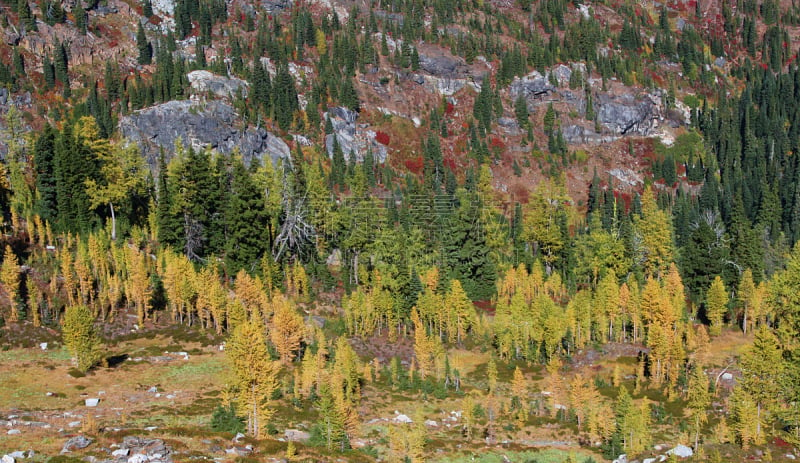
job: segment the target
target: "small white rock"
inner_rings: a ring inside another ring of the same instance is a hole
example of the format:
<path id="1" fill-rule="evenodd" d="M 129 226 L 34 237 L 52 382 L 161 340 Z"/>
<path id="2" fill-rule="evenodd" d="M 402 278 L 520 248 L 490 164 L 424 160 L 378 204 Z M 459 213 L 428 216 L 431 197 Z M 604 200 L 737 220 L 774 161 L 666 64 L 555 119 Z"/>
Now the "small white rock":
<path id="1" fill-rule="evenodd" d="M 48 348 L 48 344 L 47 342 L 43 342 L 39 344 L 41 350 L 46 351 Z"/>
<path id="2" fill-rule="evenodd" d="M 7 432 L 7 435 L 17 435 L 21 434 L 21 431 L 17 429 L 12 429 Z"/>
<path id="3" fill-rule="evenodd" d="M 72 428 L 77 427 L 82 425 L 81 421 L 73 421 L 68 423 L 68 427 Z"/>
<path id="4" fill-rule="evenodd" d="M 15 463 L 15 458 L 9 455 L 4 455 L 0 460 L 3 463 Z"/>
<path id="5" fill-rule="evenodd" d="M 85 399 L 85 405 L 88 407 L 96 407 L 99 403 L 100 399 L 98 398 L 89 398 Z"/>
<path id="6" fill-rule="evenodd" d="M 143 454 L 137 454 L 128 458 L 128 463 L 145 463 L 149 460 L 147 456 Z"/>
<path id="7" fill-rule="evenodd" d="M 125 448 L 126 449 L 119 449 L 115 450 L 112 452 L 112 456 L 117 457 L 128 456 L 129 452 L 129 449 Z"/>

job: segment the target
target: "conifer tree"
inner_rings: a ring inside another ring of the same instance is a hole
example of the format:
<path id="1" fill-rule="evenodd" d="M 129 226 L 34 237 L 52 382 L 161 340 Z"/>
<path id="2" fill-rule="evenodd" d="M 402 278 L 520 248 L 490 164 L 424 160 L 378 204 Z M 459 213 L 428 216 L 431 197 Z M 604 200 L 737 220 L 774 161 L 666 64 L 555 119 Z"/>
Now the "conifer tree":
<path id="1" fill-rule="evenodd" d="M 262 256 L 267 250 L 270 243 L 263 238 L 264 226 L 268 221 L 261 192 L 256 189 L 251 175 L 240 159 L 235 159 L 232 170 L 229 196 L 225 216 L 225 222 L 227 231 L 225 251 L 226 263 L 230 272 L 236 272 L 240 269 L 254 269 Z"/>
<path id="2" fill-rule="evenodd" d="M 36 23 L 36 19 L 32 12 L 29 4 L 27 0 L 19 0 L 17 4 L 17 12 L 19 19 L 21 28 L 29 32 L 33 32 L 38 30 Z"/>
<path id="3" fill-rule="evenodd" d="M 85 373 L 102 358 L 102 342 L 94 326 L 95 317 L 86 305 L 76 305 L 66 307 L 62 328 L 63 343 L 71 354 L 78 370 Z"/>
<path id="4" fill-rule="evenodd" d="M 138 51 L 138 58 L 137 60 L 140 65 L 147 65 L 151 64 L 152 60 L 153 52 L 152 44 L 148 41 L 143 27 L 140 21 L 138 25 L 136 39 Z"/>
<path id="5" fill-rule="evenodd" d="M 272 300 L 271 305 L 274 311 L 271 322 L 270 337 L 272 342 L 279 354 L 282 362 L 286 364 L 290 363 L 301 349 L 301 344 L 305 336 L 305 328 L 301 314 L 297 313 L 293 306 L 287 298 L 279 294 Z"/>
<path id="6" fill-rule="evenodd" d="M 723 321 L 723 317 L 727 309 L 728 297 L 724 283 L 720 276 L 716 276 L 706 294 L 706 315 L 710 322 L 710 327 L 709 331 L 712 336 L 720 335 Z"/>
<path id="7" fill-rule="evenodd" d="M 20 269 L 18 259 L 16 255 L 9 244 L 6 244 L 3 256 L 2 266 L 0 266 L 0 281 L 5 300 L 2 304 L 3 309 L 0 314 L 5 321 L 9 323 L 13 323 L 18 321 L 20 317 L 19 305 L 20 291 Z"/>
<path id="8" fill-rule="evenodd" d="M 153 11 L 152 4 L 151 0 L 144 0 L 142 5 L 143 9 L 143 16 L 148 19 L 153 16 L 154 12 Z"/>
<path id="9" fill-rule="evenodd" d="M 694 432 L 694 448 L 698 450 L 700 430 L 702 426 L 707 420 L 707 415 L 706 410 L 710 405 L 711 401 L 711 397 L 708 390 L 709 381 L 707 376 L 699 365 L 695 365 L 690 374 L 687 395 L 687 407 L 689 414 L 692 419 L 692 429 Z"/>
<path id="10" fill-rule="evenodd" d="M 263 326 L 256 321 L 242 323 L 235 328 L 226 345 L 226 353 L 231 365 L 236 382 L 235 386 L 237 390 L 240 407 L 238 409 L 246 414 L 247 420 L 247 431 L 254 437 L 262 437 L 265 432 L 273 411 L 269 406 L 272 394 L 278 386 L 278 373 L 280 368 L 277 363 L 271 360 L 267 347 Z"/>

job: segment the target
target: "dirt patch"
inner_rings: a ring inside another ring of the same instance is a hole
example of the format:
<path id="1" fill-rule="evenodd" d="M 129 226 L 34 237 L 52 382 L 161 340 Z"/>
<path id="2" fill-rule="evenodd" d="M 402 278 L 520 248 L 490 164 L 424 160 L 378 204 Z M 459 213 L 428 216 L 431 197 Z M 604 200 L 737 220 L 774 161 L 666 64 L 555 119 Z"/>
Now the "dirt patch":
<path id="1" fill-rule="evenodd" d="M 404 365 L 409 365 L 414 353 L 413 339 L 399 336 L 397 340 L 393 341 L 389 340 L 388 334 L 385 333 L 381 336 L 375 336 L 363 338 L 354 338 L 349 341 L 354 349 L 360 357 L 370 359 L 377 358 L 381 364 L 385 364 L 390 361 L 393 357 L 397 357 Z"/>

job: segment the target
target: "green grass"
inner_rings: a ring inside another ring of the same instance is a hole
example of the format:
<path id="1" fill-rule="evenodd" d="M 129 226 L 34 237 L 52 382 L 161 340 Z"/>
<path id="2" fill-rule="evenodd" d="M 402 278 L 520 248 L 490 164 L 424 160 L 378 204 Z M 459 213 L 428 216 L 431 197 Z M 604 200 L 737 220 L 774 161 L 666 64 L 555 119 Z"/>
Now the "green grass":
<path id="1" fill-rule="evenodd" d="M 458 455 L 451 455 L 436 459 L 430 461 L 437 463 L 502 463 L 509 460 L 515 462 L 525 463 L 529 462 L 546 463 L 562 463 L 572 456 L 573 461 L 582 462 L 593 455 L 583 452 L 565 451 L 553 449 L 538 451 L 524 451 L 516 452 L 512 451 L 490 452 L 463 452 Z"/>
<path id="2" fill-rule="evenodd" d="M 13 362 L 28 362 L 41 361 L 45 360 L 59 363 L 70 360 L 71 356 L 65 348 L 43 351 L 37 348 L 38 349 L 16 349 L 5 351 L 0 351 L 0 363 Z"/>

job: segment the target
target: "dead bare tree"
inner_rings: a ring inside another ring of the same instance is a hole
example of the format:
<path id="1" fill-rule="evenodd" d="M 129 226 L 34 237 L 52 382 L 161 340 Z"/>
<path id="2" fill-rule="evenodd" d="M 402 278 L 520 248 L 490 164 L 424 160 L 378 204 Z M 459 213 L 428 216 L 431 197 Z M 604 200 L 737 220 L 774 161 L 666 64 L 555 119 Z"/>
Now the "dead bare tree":
<path id="1" fill-rule="evenodd" d="M 299 199 L 292 198 L 290 189 L 285 189 L 283 195 L 282 204 L 284 219 L 273 247 L 273 256 L 275 261 L 279 261 L 286 252 L 297 255 L 301 254 L 306 245 L 314 243 L 316 239 L 316 231 L 313 225 L 309 222 L 305 198 Z"/>

